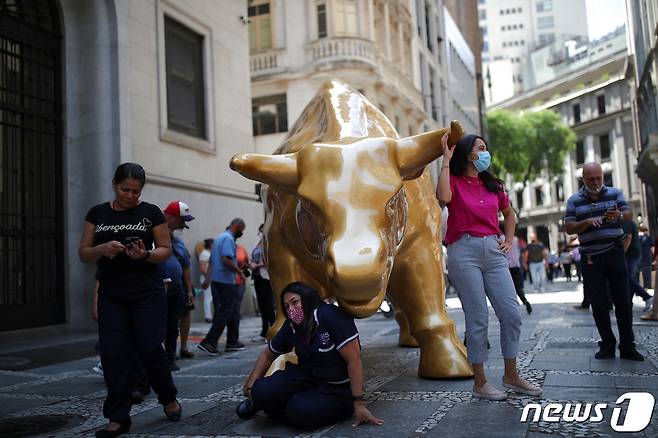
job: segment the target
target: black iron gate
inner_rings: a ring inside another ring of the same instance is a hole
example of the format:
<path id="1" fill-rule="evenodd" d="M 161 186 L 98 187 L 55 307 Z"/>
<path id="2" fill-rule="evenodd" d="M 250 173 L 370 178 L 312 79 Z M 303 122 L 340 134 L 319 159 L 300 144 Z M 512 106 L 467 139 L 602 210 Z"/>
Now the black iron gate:
<path id="1" fill-rule="evenodd" d="M 61 73 L 61 34 L 56 6 L 52 0 L 0 0 L 0 331 L 6 331 L 65 323 L 62 193 Z"/>

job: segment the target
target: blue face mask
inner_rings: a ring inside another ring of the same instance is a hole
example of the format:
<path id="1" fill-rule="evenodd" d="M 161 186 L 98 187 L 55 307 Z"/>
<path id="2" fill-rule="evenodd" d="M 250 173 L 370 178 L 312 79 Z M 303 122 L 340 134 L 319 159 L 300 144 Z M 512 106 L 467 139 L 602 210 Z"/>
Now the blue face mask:
<path id="1" fill-rule="evenodd" d="M 478 156 L 477 160 L 473 161 L 473 163 L 478 172 L 482 172 L 486 170 L 490 167 L 491 161 L 491 154 L 487 151 L 481 151 L 477 152 Z"/>

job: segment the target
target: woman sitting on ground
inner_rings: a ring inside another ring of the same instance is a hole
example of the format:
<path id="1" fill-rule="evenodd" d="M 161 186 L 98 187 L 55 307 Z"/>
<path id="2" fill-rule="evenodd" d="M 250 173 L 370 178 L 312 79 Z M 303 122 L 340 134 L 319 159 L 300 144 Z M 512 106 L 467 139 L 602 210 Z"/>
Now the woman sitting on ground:
<path id="1" fill-rule="evenodd" d="M 281 296 L 281 308 L 285 310 L 287 318 L 280 330 L 260 355 L 244 386 L 245 394 L 249 397 L 238 406 L 238 416 L 248 419 L 261 409 L 271 417 L 279 418 L 297 427 L 312 429 L 348 418 L 354 413 L 356 417 L 354 425 L 368 423 L 380 425 L 384 422 L 373 416 L 366 407 L 363 400 L 363 373 L 358 335 L 354 320 L 335 306 L 323 303 L 315 290 L 304 283 L 294 282 L 285 287 Z M 263 377 L 277 356 L 291 352 L 294 348 L 300 364 L 286 363 L 285 369 L 277 371 L 270 376 Z"/>

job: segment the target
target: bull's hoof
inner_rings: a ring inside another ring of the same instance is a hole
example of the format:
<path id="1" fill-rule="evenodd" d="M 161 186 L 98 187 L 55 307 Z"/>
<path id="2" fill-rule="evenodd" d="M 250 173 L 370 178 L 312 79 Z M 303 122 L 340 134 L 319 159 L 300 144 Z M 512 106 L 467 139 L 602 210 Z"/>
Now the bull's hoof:
<path id="1" fill-rule="evenodd" d="M 404 336 L 400 335 L 399 340 L 399 344 L 398 342 L 399 347 L 410 348 L 416 348 L 420 346 L 418 342 L 414 337 L 410 335 Z"/>
<path id="2" fill-rule="evenodd" d="M 421 349 L 421 358 L 418 370 L 419 377 L 429 379 L 464 378 L 472 377 L 473 373 L 471 365 L 465 356 L 460 352 L 453 352 L 453 354 L 441 356 L 424 357 Z"/>

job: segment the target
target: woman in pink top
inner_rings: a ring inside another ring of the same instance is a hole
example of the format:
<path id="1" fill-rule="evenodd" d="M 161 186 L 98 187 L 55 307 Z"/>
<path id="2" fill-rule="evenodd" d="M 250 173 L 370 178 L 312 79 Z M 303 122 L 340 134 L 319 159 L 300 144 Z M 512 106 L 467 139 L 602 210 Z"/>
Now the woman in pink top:
<path id="1" fill-rule="evenodd" d="M 515 216 L 504 190 L 503 182 L 487 171 L 491 158 L 483 137 L 468 135 L 451 148 L 447 146 L 447 135 L 442 138 L 443 154 L 444 158 L 436 193 L 440 202 L 447 205 L 449 213 L 445 241 L 448 246 L 448 270 L 451 283 L 456 289 L 465 314 L 467 352 L 474 371 L 473 396 L 495 400 L 505 399 L 507 394 L 488 383 L 484 370 L 484 362 L 488 359 L 487 342 L 488 316 L 487 296 L 500 322 L 500 339 L 505 368 L 502 386 L 514 391 L 534 396 L 541 395 L 541 388 L 528 382 L 519 376 L 516 364 L 521 322 L 521 316 L 513 282 L 508 267 L 506 255 L 510 250 L 515 227 Z M 504 215 L 505 239 L 499 238 L 498 211 Z"/>

